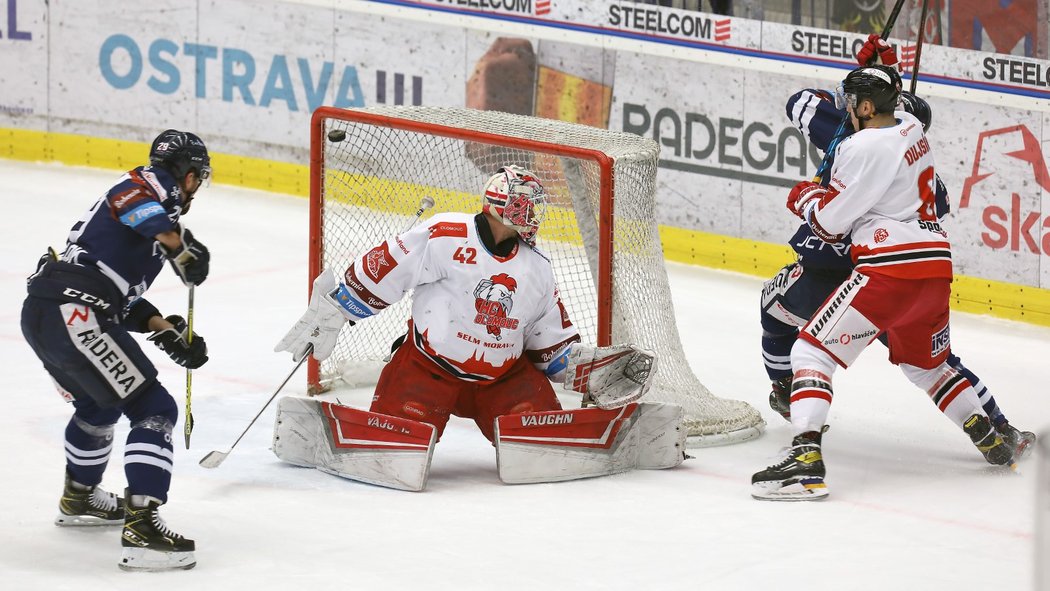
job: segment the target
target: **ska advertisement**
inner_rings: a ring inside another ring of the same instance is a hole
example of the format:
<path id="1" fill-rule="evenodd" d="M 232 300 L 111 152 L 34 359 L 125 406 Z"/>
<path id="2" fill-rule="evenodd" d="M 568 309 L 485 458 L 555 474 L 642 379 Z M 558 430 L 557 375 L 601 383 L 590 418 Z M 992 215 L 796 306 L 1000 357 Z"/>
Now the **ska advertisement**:
<path id="1" fill-rule="evenodd" d="M 956 105 L 956 112 L 976 124 L 965 126 L 965 130 L 953 130 L 947 125 L 943 134 L 931 133 L 936 147 L 947 154 L 937 158 L 950 173 L 955 212 L 948 224 L 956 251 L 955 260 L 958 273 L 1027 285 L 1050 287 L 1050 175 L 1050 144 L 1044 138 L 1050 119 L 1047 114 L 1028 113 L 987 106 Z M 961 148 L 945 150 L 945 143 L 957 143 Z"/>

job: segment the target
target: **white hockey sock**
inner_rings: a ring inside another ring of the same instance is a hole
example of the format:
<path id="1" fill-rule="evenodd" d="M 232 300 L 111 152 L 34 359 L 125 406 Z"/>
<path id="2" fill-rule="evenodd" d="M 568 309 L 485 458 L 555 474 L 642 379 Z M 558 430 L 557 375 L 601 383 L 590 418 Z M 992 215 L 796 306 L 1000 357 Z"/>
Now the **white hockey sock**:
<path id="1" fill-rule="evenodd" d="M 828 354 L 806 341 L 799 339 L 792 348 L 791 365 L 794 369 L 790 406 L 792 427 L 795 435 L 811 431 L 821 432 L 825 424 L 832 400 L 831 380 L 838 365 Z"/>
<path id="2" fill-rule="evenodd" d="M 936 368 L 928 370 L 901 363 L 900 367 L 908 379 L 928 393 L 931 399 L 944 414 L 962 429 L 964 421 L 974 414 L 986 415 L 981 405 L 978 395 L 968 380 L 945 362 Z"/>

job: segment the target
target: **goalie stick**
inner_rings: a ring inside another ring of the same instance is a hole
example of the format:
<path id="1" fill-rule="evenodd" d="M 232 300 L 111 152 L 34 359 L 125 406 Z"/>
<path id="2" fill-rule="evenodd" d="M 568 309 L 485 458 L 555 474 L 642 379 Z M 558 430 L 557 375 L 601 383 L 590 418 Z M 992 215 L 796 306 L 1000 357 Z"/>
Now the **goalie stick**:
<path id="1" fill-rule="evenodd" d="M 435 202 L 433 198 L 429 196 L 424 196 L 420 201 L 420 205 L 414 215 L 412 220 L 405 228 L 403 232 L 412 229 L 419 220 L 424 212 L 434 206 Z"/>
<path id="2" fill-rule="evenodd" d="M 844 115 L 835 133 L 813 178 L 813 182 L 818 183 L 823 186 L 827 186 L 830 181 L 830 165 L 838 145 L 844 138 L 846 134 L 846 125 L 849 120 L 848 110 Z M 883 40 L 887 39 L 889 34 L 892 30 L 903 6 L 905 0 L 897 0 L 880 36 Z"/>
<path id="3" fill-rule="evenodd" d="M 211 469 L 216 468 L 221 464 L 255 423 L 264 411 L 268 407 L 291 378 L 312 352 L 312 345 L 309 345 L 305 353 L 299 361 L 262 407 L 244 430 L 226 452 L 211 451 L 198 462 L 203 467 Z"/>

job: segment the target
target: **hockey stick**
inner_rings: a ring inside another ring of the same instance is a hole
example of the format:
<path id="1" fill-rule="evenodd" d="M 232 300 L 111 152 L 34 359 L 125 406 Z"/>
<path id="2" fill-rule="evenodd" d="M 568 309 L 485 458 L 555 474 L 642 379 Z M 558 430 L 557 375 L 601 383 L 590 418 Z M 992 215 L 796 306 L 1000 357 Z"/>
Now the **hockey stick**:
<path id="1" fill-rule="evenodd" d="M 823 186 L 827 186 L 830 181 L 830 167 L 834 153 L 838 145 L 846 136 L 846 125 L 849 120 L 848 110 L 844 115 L 824 154 L 824 156 L 813 178 L 813 182 L 819 183 Z M 888 18 L 880 37 L 885 41 L 893 28 L 903 6 L 905 0 L 897 0 Z"/>
<path id="2" fill-rule="evenodd" d="M 192 369 L 186 368 L 186 375 L 185 419 L 184 426 L 184 432 L 186 449 L 190 449 L 190 441 L 193 428 L 192 403 Z M 193 332 L 194 298 L 194 285 L 190 284 L 188 292 L 187 325 L 187 334 L 186 341 L 188 346 L 192 342 Z"/>
<path id="3" fill-rule="evenodd" d="M 406 232 L 416 225 L 424 212 L 435 205 L 435 200 L 429 196 L 425 196 L 421 199 L 419 207 L 415 213 L 411 222 L 401 232 Z"/>
<path id="4" fill-rule="evenodd" d="M 919 70 L 921 56 L 928 12 L 928 0 L 923 0 L 920 22 L 920 27 L 918 33 L 915 60 L 912 69 L 910 87 L 910 92 L 913 96 L 916 92 Z"/>
<path id="5" fill-rule="evenodd" d="M 302 357 L 280 385 L 277 388 L 271 396 L 236 440 L 226 452 L 215 451 L 211 451 L 198 462 L 200 466 L 211 469 L 217 468 L 233 450 L 279 393 L 305 361 L 309 357 L 313 350 L 313 346 L 309 345 Z"/>

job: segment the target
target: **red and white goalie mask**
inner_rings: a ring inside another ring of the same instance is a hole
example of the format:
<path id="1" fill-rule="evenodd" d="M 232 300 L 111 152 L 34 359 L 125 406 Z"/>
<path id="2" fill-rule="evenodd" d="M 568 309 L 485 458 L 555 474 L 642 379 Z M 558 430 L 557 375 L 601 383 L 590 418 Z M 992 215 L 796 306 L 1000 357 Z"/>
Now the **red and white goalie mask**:
<path id="1" fill-rule="evenodd" d="M 521 167 L 511 165 L 500 168 L 486 183 L 483 200 L 483 212 L 493 215 L 506 225 L 516 230 L 523 239 L 530 244 L 534 244 L 538 230 L 546 212 L 547 194 L 537 178 L 529 171 Z"/>

